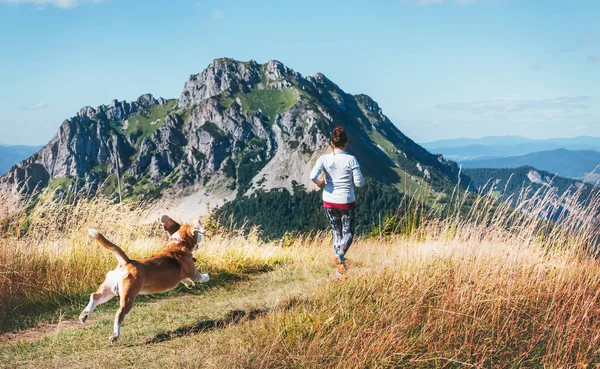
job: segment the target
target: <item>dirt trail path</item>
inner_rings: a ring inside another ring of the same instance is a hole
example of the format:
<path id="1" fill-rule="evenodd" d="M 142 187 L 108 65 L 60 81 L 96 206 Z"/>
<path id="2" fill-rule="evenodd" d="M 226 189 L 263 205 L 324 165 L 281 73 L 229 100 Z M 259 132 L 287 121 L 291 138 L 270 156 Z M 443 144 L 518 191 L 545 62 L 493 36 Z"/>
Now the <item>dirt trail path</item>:
<path id="1" fill-rule="evenodd" d="M 41 324 L 39 326 L 15 332 L 8 332 L 0 334 L 0 344 L 8 341 L 17 340 L 27 340 L 38 339 L 48 334 L 58 333 L 63 330 L 70 329 L 76 329 L 85 327 L 77 320 L 62 320 L 54 324 L 47 323 Z"/>

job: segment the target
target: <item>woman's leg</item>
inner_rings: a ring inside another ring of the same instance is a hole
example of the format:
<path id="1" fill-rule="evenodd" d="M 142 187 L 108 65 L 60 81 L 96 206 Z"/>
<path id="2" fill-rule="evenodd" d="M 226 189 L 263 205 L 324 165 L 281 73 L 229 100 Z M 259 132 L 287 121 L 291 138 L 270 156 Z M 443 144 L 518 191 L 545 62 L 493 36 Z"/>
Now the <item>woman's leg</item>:
<path id="1" fill-rule="evenodd" d="M 327 217 L 331 226 L 333 235 L 333 243 L 334 255 L 341 252 L 340 246 L 340 242 L 342 238 L 342 228 L 341 215 L 340 210 L 336 209 L 324 208 Z"/>
<path id="2" fill-rule="evenodd" d="M 339 247 L 342 254 L 344 256 L 352 244 L 356 226 L 356 216 L 355 209 L 351 209 L 347 210 L 341 210 L 341 228 L 342 226 L 341 234 L 341 238 L 339 243 Z"/>

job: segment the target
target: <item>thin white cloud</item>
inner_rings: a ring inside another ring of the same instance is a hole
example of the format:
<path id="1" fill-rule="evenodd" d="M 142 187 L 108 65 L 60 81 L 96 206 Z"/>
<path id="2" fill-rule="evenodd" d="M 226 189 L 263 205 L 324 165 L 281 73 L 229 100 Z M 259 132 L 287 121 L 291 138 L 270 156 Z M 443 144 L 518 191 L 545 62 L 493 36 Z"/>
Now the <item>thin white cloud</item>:
<path id="1" fill-rule="evenodd" d="M 505 113 L 522 112 L 532 110 L 566 110 L 570 111 L 590 108 L 589 103 L 591 99 L 589 96 L 577 96 L 573 97 L 559 97 L 551 99 L 537 100 L 515 99 L 499 99 L 466 103 L 459 103 L 441 104 L 436 107 L 440 109 L 450 110 L 471 112 L 483 114 L 488 113 Z"/>
<path id="2" fill-rule="evenodd" d="M 0 0 L 1 3 L 12 5 L 30 4 L 35 6 L 40 9 L 42 9 L 48 6 L 51 6 L 62 9 L 71 9 L 76 7 L 81 4 L 86 3 L 101 3 L 107 0 Z"/>
<path id="3" fill-rule="evenodd" d="M 212 19 L 218 20 L 223 18 L 224 15 L 222 11 L 218 9 L 217 9 L 213 11 L 211 15 Z"/>
<path id="4" fill-rule="evenodd" d="M 26 106 L 21 106 L 20 109 L 25 110 L 34 111 L 46 108 L 49 105 L 42 101 L 41 102 L 34 104 L 33 104 Z"/>

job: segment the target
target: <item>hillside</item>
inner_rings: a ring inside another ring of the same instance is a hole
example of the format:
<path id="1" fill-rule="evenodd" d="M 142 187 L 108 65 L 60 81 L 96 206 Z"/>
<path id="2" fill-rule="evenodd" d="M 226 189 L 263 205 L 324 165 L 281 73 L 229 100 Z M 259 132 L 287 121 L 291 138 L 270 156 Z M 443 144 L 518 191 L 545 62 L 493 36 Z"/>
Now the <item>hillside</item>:
<path id="1" fill-rule="evenodd" d="M 546 151 L 511 157 L 483 159 L 479 160 L 463 160 L 461 163 L 464 168 L 515 168 L 523 166 L 531 166 L 563 177 L 567 177 L 579 180 L 584 180 L 600 163 L 600 152 L 589 150 L 580 150 L 576 151 L 563 149 Z"/>
<path id="2" fill-rule="evenodd" d="M 0 145 L 0 175 L 2 175 L 9 171 L 12 166 L 25 159 L 29 157 L 36 152 L 42 147 L 38 146 L 14 145 L 15 146 Z"/>
<path id="3" fill-rule="evenodd" d="M 540 190 L 555 189 L 557 197 L 559 197 L 567 192 L 572 194 L 579 190 L 581 191 L 580 199 L 585 199 L 593 189 L 592 185 L 576 180 L 555 175 L 549 172 L 543 171 L 530 166 L 523 166 L 516 168 L 475 168 L 465 169 L 465 171 L 472 181 L 472 185 L 475 190 L 487 192 L 491 191 L 504 199 L 511 197 L 516 200 L 525 188 L 529 188 L 531 193 L 535 193 Z"/>

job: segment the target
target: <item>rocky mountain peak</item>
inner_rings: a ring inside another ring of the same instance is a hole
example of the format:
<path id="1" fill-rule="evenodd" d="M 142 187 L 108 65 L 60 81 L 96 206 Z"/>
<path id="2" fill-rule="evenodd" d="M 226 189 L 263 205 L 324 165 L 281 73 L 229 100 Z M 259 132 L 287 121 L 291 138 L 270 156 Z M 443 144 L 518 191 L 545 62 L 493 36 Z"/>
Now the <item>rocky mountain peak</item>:
<path id="1" fill-rule="evenodd" d="M 252 60 L 248 62 L 241 62 L 226 58 L 222 58 L 213 60 L 201 73 L 191 75 L 185 84 L 179 100 L 178 106 L 182 108 L 187 108 L 211 97 L 219 95 L 225 91 L 232 93 L 242 92 L 246 92 L 250 90 L 252 86 L 260 82 L 260 71 L 259 64 Z"/>
<path id="2" fill-rule="evenodd" d="M 130 103 L 126 101 L 119 101 L 115 99 L 108 105 L 101 105 L 95 109 L 90 106 L 86 106 L 80 109 L 76 116 L 81 118 L 86 117 L 91 119 L 95 114 L 102 113 L 110 120 L 122 120 L 136 111 L 148 109 L 156 105 L 164 105 L 168 101 L 161 97 L 160 96 L 157 100 L 152 94 L 148 93 L 140 96 L 133 102 Z"/>
<path id="3" fill-rule="evenodd" d="M 86 106 L 80 109 L 80 110 L 77 114 L 77 116 L 81 118 L 84 117 L 90 118 L 94 115 L 96 114 L 96 109 L 95 109 L 90 106 Z"/>
<path id="4" fill-rule="evenodd" d="M 260 86 L 261 88 L 270 87 L 280 89 L 288 88 L 292 86 L 294 80 L 302 80 L 302 75 L 289 68 L 280 62 L 276 60 L 269 60 L 265 66 L 265 73 L 264 71 L 267 86 Z"/>
<path id="5" fill-rule="evenodd" d="M 322 73 L 321 74 L 320 72 L 315 74 L 315 75 L 311 77 L 307 77 L 307 79 L 316 85 L 331 91 L 335 91 L 336 92 L 341 91 L 340 87 L 328 78 Z"/>
<path id="6" fill-rule="evenodd" d="M 139 96 L 136 101 L 139 106 L 143 108 L 149 108 L 155 105 L 159 104 L 159 101 L 153 97 L 153 95 L 149 93 Z"/>
<path id="7" fill-rule="evenodd" d="M 362 104 L 364 108 L 371 112 L 375 114 L 383 114 L 382 110 L 379 106 L 377 102 L 376 102 L 369 96 L 365 94 L 356 94 L 358 95 L 354 95 L 355 99 L 360 103 Z"/>
<path id="8" fill-rule="evenodd" d="M 260 64 L 253 60 L 242 62 L 227 58 L 220 58 L 213 61 L 201 73 L 192 75 L 188 79 L 180 96 L 178 107 L 187 108 L 209 98 L 223 94 L 233 95 L 237 93 L 247 93 L 254 90 L 261 90 L 269 88 L 284 89 L 292 86 L 294 80 L 301 79 L 301 75 L 276 60 L 270 60 L 264 64 Z"/>

